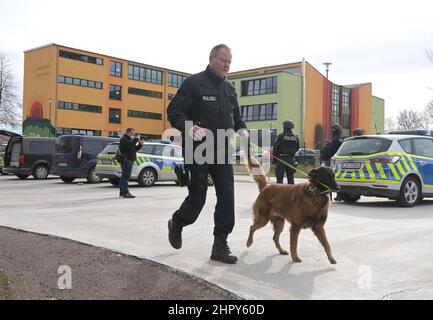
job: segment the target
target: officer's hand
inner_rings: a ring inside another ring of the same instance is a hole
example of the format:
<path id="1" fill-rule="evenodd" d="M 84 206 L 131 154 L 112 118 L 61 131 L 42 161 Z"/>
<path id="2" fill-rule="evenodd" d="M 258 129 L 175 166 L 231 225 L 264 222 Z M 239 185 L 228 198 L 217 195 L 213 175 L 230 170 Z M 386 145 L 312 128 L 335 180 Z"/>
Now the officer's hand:
<path id="1" fill-rule="evenodd" d="M 189 136 L 193 138 L 194 141 L 201 141 L 205 135 L 206 134 L 205 129 L 197 125 L 194 125 L 190 130 L 188 134 L 189 134 Z"/>
<path id="2" fill-rule="evenodd" d="M 244 129 L 240 129 L 238 132 L 239 136 L 246 138 L 249 138 L 249 134 L 248 130 Z"/>

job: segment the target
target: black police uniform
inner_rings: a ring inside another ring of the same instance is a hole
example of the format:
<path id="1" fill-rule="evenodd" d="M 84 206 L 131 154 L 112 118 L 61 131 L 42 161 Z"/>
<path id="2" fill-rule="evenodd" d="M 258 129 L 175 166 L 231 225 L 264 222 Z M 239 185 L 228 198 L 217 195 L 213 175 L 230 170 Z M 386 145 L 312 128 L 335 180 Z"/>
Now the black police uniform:
<path id="1" fill-rule="evenodd" d="M 277 138 L 273 150 L 273 154 L 279 158 L 293 166 L 297 165 L 296 164 L 295 154 L 299 149 L 299 141 L 298 137 L 293 134 L 291 130 L 286 130 L 281 134 Z M 283 183 L 284 175 L 286 172 L 288 184 L 294 184 L 294 176 L 295 170 L 294 170 L 278 160 L 279 159 L 275 159 L 276 167 L 275 175 L 277 179 L 277 183 Z"/>
<path id="2" fill-rule="evenodd" d="M 205 71 L 191 76 L 184 81 L 168 107 L 167 112 L 171 125 L 182 132 L 183 144 L 183 152 L 185 157 L 185 121 L 191 121 L 195 124 L 212 131 L 216 140 L 216 129 L 232 129 L 236 131 L 247 127 L 241 118 L 235 90 L 231 83 L 215 74 L 208 65 Z M 190 170 L 191 176 L 190 183 L 188 187 L 189 193 L 180 207 L 173 215 L 172 220 L 179 226 L 183 227 L 194 223 L 198 217 L 206 201 L 207 187 L 207 177 L 209 173 L 213 180 L 217 198 L 214 217 L 214 236 L 226 236 L 232 231 L 235 222 L 234 201 L 234 181 L 232 165 L 227 161 L 223 164 L 209 163 L 199 164 L 195 162 L 184 165 Z M 194 140 L 193 146 L 194 150 L 203 142 Z M 227 156 L 231 156 L 228 151 L 229 147 L 226 140 L 225 150 Z"/>
<path id="3" fill-rule="evenodd" d="M 331 138 L 325 145 L 322 151 L 321 156 L 322 160 L 326 163 L 324 164 L 329 167 L 331 158 L 333 157 L 338 150 L 342 143 L 341 135 L 339 131 L 335 131 L 334 130 Z"/>

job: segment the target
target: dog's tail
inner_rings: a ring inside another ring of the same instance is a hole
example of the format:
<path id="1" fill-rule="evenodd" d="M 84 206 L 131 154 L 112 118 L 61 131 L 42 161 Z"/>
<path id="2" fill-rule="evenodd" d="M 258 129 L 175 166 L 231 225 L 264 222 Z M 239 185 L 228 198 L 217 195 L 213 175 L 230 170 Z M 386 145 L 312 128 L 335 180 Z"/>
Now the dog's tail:
<path id="1" fill-rule="evenodd" d="M 249 155 L 245 157 L 245 163 L 247 170 L 248 171 L 251 176 L 252 174 L 253 180 L 257 183 L 260 193 L 267 185 L 267 177 L 265 172 L 259 161 L 254 157 L 250 155 Z"/>

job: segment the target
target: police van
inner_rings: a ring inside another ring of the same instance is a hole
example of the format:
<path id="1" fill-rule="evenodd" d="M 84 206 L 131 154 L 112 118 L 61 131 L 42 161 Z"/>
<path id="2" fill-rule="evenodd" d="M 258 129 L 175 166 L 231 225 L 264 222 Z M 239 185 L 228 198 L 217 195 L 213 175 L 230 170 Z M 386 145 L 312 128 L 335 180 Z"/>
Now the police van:
<path id="1" fill-rule="evenodd" d="M 184 160 L 182 156 L 182 150 L 180 146 L 171 143 L 162 139 L 161 142 L 146 142 L 137 152 L 137 160 L 134 162 L 130 181 L 137 181 L 140 186 L 147 187 L 153 186 L 158 181 L 173 181 L 177 183 L 177 177 L 174 170 L 176 165 L 183 166 Z M 99 177 L 108 179 L 112 185 L 118 186 L 122 172 L 120 164 L 115 158 L 119 148 L 119 143 L 115 142 L 108 145 L 97 157 L 97 162 L 95 172 Z M 208 180 L 208 185 L 214 185 L 209 175 Z"/>
<path id="2" fill-rule="evenodd" d="M 400 206 L 411 207 L 415 205 L 424 197 L 433 197 L 433 137 L 416 135 L 386 134 L 384 135 L 369 135 L 352 137 L 345 140 L 331 161 L 331 167 L 335 174 L 336 180 L 340 188 L 342 201 L 355 202 L 362 196 L 369 196 L 384 197 L 395 200 Z"/>

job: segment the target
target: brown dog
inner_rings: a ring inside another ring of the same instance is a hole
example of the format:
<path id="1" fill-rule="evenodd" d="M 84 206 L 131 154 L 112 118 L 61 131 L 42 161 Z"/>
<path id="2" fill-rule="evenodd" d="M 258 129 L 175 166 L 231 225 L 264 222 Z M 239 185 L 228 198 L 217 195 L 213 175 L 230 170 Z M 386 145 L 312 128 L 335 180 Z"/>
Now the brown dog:
<path id="1" fill-rule="evenodd" d="M 255 181 L 258 185 L 260 193 L 253 205 L 254 222 L 251 226 L 246 246 L 249 247 L 253 244 L 253 235 L 255 231 L 265 226 L 270 220 L 274 228 L 274 234 L 273 239 L 280 254 L 288 255 L 287 251 L 282 248 L 279 242 L 279 238 L 284 226 L 285 220 L 289 221 L 291 225 L 290 232 L 290 251 L 293 262 L 301 262 L 297 252 L 297 247 L 298 237 L 301 229 L 311 228 L 324 248 L 328 258 L 331 264 L 336 264 L 336 261 L 332 255 L 331 249 L 327 239 L 324 227 L 327 217 L 330 200 L 329 192 L 338 190 L 334 174 L 330 168 L 326 167 L 315 168 L 309 172 L 309 182 L 294 185 L 282 184 L 272 184 L 268 185 L 266 175 L 258 161 L 252 157 L 247 161 L 247 165 Z"/>

